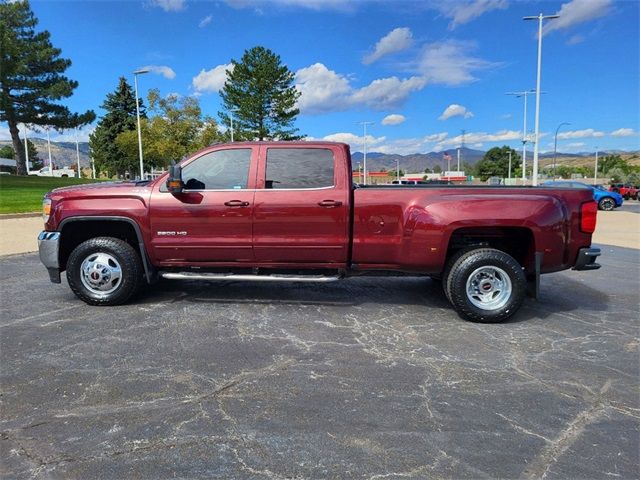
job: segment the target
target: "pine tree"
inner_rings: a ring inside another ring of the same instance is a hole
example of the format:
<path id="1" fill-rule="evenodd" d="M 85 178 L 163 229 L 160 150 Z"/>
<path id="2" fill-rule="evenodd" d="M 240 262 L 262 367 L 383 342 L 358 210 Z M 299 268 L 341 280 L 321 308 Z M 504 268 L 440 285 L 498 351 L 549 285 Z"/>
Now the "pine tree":
<path id="1" fill-rule="evenodd" d="M 112 93 L 108 93 L 102 107 L 107 112 L 99 121 L 94 132 L 90 135 L 89 142 L 90 151 L 97 170 L 121 174 L 128 170 L 132 170 L 135 166 L 124 157 L 115 140 L 121 132 L 136 130 L 136 103 L 134 92 L 124 77 L 120 77 L 117 89 Z M 147 117 L 142 99 L 139 99 L 141 117 Z"/>
<path id="2" fill-rule="evenodd" d="M 289 140 L 302 138 L 295 133 L 299 130 L 293 127 L 294 120 L 299 113 L 296 103 L 301 93 L 293 86 L 294 75 L 281 61 L 280 56 L 260 45 L 244 52 L 241 61 L 231 60 L 232 66 L 227 72 L 228 77 L 220 94 L 226 112 L 218 112 L 222 122 L 228 129 L 231 125 L 229 112 L 233 112 L 234 139 L 258 140 L 271 139 Z"/>
<path id="3" fill-rule="evenodd" d="M 51 44 L 49 31 L 36 32 L 35 28 L 38 22 L 30 8 L 28 0 L 0 3 L 0 120 L 8 123 L 14 149 L 17 154 L 17 175 L 27 174 L 24 147 L 20 140 L 18 127 L 19 123 L 53 127 L 59 130 L 77 127 L 92 122 L 96 116 L 91 110 L 81 114 L 71 113 L 68 108 L 56 102 L 71 96 L 78 83 L 66 77 L 64 73 L 71 64 L 71 61 L 60 57 L 61 51 Z"/>

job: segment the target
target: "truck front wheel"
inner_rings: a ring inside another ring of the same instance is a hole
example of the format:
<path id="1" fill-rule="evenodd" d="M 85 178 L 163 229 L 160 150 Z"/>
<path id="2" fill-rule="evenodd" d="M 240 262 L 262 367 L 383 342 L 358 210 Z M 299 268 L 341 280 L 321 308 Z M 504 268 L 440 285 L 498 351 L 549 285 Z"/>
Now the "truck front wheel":
<path id="1" fill-rule="evenodd" d="M 495 323 L 503 321 L 512 316 L 520 307 L 524 300 L 526 292 L 526 279 L 522 267 L 513 257 L 499 250 L 489 248 L 473 249 L 459 257 L 451 267 L 446 286 L 449 299 L 456 310 L 463 317 L 474 322 Z"/>
<path id="2" fill-rule="evenodd" d="M 143 269 L 140 258 L 134 248 L 123 240 L 111 237 L 97 237 L 86 241 L 77 246 L 71 254 L 67 263 L 67 279 L 70 287 L 76 296 L 89 305 L 105 306 L 122 304 L 135 294 L 142 282 Z"/>

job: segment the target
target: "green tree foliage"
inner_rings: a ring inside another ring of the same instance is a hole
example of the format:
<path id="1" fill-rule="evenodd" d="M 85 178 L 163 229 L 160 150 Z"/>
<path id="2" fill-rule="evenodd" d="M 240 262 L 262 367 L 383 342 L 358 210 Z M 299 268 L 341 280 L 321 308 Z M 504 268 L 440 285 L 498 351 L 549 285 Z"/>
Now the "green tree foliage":
<path id="1" fill-rule="evenodd" d="M 433 173 L 442 173 L 442 167 L 440 165 L 436 164 L 433 169 Z"/>
<path id="2" fill-rule="evenodd" d="M 505 145 L 501 147 L 495 147 L 486 152 L 484 156 L 476 165 L 475 169 L 477 174 L 484 182 L 490 177 L 495 176 L 503 178 L 508 176 L 509 158 L 509 151 L 512 156 L 511 167 L 512 177 L 515 176 L 515 172 L 520 166 L 520 155 L 513 149 Z"/>
<path id="3" fill-rule="evenodd" d="M 31 169 L 36 170 L 42 168 L 43 164 L 41 159 L 39 158 L 37 149 L 31 140 L 27 140 L 29 162 L 32 164 Z M 0 147 L 0 158 L 15 159 L 15 152 L 12 146 L 8 145 L 3 145 L 5 146 Z"/>
<path id="4" fill-rule="evenodd" d="M 26 175 L 25 151 L 19 137 L 18 124 L 41 125 L 51 126 L 59 130 L 76 127 L 92 122 L 95 118 L 94 112 L 90 111 L 80 114 L 70 112 L 68 108 L 56 102 L 71 96 L 78 83 L 66 77 L 64 73 L 71 64 L 71 60 L 60 58 L 61 50 L 51 44 L 49 31 L 35 32 L 37 21 L 27 0 L 13 2 L 0 2 L 0 120 L 8 123 L 14 150 L 17 154 L 17 175 Z"/>
<path id="5" fill-rule="evenodd" d="M 118 86 L 114 92 L 107 94 L 105 101 L 101 106 L 106 112 L 97 125 L 94 131 L 89 138 L 89 144 L 91 155 L 95 163 L 96 171 L 122 174 L 127 171 L 134 171 L 132 162 L 124 157 L 123 153 L 116 143 L 116 139 L 120 133 L 130 131 L 135 133 L 136 125 L 136 102 L 133 90 L 124 77 L 120 77 Z M 143 119 L 146 115 L 142 99 L 140 99 L 140 114 Z"/>
<path id="6" fill-rule="evenodd" d="M 178 161 L 182 158 L 223 138 L 218 129 L 217 123 L 211 117 L 204 117 L 197 98 L 193 97 L 180 97 L 175 94 L 162 98 L 158 90 L 153 89 L 148 93 L 149 111 L 149 118 L 143 120 L 141 126 L 144 159 L 145 167 L 166 168 L 173 161 Z M 138 170 L 138 145 L 137 132 L 133 130 L 127 130 L 118 135 L 115 142 L 122 155 L 122 161 L 130 172 Z"/>
<path id="7" fill-rule="evenodd" d="M 608 155 L 600 158 L 598 164 L 598 168 L 599 172 L 606 173 L 613 169 L 620 169 L 625 175 L 631 171 L 631 167 L 627 161 L 623 159 L 620 155 Z"/>
<path id="8" fill-rule="evenodd" d="M 233 113 L 234 140 L 274 139 L 289 140 L 302 138 L 296 133 L 299 129 L 292 127 L 299 110 L 296 106 L 300 93 L 293 84 L 295 75 L 281 62 L 280 57 L 268 49 L 258 46 L 245 51 L 240 61 L 231 60 L 233 68 L 227 71 L 228 77 L 220 94 L 222 99 L 225 112 L 219 112 L 220 121 L 227 127 L 231 127 L 230 113 Z"/>

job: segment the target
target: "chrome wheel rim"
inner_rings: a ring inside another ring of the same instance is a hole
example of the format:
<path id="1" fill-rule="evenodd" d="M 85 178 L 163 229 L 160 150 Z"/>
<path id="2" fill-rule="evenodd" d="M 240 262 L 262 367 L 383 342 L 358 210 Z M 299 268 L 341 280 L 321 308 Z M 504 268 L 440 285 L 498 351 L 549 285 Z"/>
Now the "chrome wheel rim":
<path id="1" fill-rule="evenodd" d="M 468 278 L 466 284 L 466 292 L 469 302 L 476 307 L 485 310 L 497 310 L 504 307 L 508 302 L 512 294 L 513 289 L 511 280 L 507 273 L 502 269 L 494 266 L 485 266 L 475 269 Z"/>
<path id="2" fill-rule="evenodd" d="M 614 204 L 613 200 L 609 199 L 605 199 L 602 203 L 603 205 L 603 209 L 605 210 L 609 210 L 613 208 Z"/>
<path id="3" fill-rule="evenodd" d="M 97 295 L 105 296 L 116 290 L 122 284 L 122 270 L 120 265 L 114 256 L 103 252 L 98 252 L 87 256 L 82 263 L 80 269 L 82 283 L 88 290 Z"/>

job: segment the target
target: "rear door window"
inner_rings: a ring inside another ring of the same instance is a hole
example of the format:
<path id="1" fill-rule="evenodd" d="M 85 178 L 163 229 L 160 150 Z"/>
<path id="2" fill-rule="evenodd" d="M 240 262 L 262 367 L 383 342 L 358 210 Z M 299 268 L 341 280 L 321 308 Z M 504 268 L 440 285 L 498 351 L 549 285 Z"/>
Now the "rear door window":
<path id="1" fill-rule="evenodd" d="M 310 189 L 325 188 L 334 186 L 334 156 L 332 151 L 328 149 L 308 148 L 267 148 L 265 189 Z"/>

